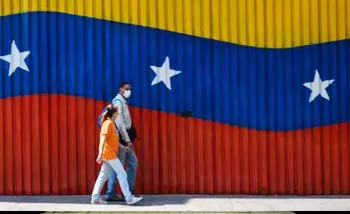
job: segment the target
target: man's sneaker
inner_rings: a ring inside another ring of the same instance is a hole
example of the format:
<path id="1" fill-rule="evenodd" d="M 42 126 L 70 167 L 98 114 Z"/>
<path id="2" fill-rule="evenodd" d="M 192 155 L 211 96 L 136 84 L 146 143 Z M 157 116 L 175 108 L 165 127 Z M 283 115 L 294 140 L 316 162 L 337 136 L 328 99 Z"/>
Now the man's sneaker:
<path id="1" fill-rule="evenodd" d="M 144 197 L 138 197 L 132 196 L 130 200 L 126 200 L 126 204 L 128 205 L 132 205 L 137 203 L 141 201 L 143 198 Z"/>
<path id="2" fill-rule="evenodd" d="M 91 204 L 107 204 L 107 202 L 101 198 L 97 199 L 91 199 Z"/>

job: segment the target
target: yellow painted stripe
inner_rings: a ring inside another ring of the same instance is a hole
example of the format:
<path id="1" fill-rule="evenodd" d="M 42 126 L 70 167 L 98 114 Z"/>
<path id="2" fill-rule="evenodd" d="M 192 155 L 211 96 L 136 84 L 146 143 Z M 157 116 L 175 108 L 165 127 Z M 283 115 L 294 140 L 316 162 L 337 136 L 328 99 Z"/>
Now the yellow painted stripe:
<path id="1" fill-rule="evenodd" d="M 0 16 L 29 12 L 40 11 L 58 12 L 107 20 L 155 28 L 233 43 L 242 45 L 273 48 L 285 48 L 341 40 L 350 38 L 350 0 L 345 0 L 0 0 Z"/>

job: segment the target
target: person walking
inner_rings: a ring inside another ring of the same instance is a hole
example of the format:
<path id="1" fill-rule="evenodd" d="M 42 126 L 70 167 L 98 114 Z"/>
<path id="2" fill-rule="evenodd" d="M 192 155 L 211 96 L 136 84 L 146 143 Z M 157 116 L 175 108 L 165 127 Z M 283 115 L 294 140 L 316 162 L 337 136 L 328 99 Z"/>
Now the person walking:
<path id="1" fill-rule="evenodd" d="M 133 144 L 137 135 L 132 123 L 130 112 L 128 106 L 127 100 L 131 95 L 131 84 L 128 82 L 122 82 L 119 86 L 119 92 L 116 97 L 112 101 L 113 105 L 117 105 L 119 110 L 119 115 L 116 120 L 116 124 L 120 135 L 120 142 L 124 147 L 119 150 L 118 156 L 123 165 L 125 161 L 125 163 L 130 191 L 135 195 L 136 176 L 138 164 L 138 160 L 135 152 Z M 116 196 L 115 188 L 117 181 L 117 173 L 112 172 L 109 177 L 108 184 L 106 192 L 106 201 L 118 201 L 125 200 L 122 195 L 121 197 Z"/>
<path id="2" fill-rule="evenodd" d="M 108 105 L 102 119 L 102 125 L 100 133 L 99 152 L 96 161 L 97 163 L 102 164 L 99 174 L 95 182 L 93 190 L 91 197 L 91 204 L 100 204 L 107 203 L 101 198 L 100 193 L 104 184 L 112 172 L 116 172 L 122 192 L 125 197 L 126 204 L 130 205 L 137 203 L 143 199 L 142 197 L 135 197 L 131 192 L 127 180 L 127 174 L 124 169 L 122 164 L 117 156 L 118 152 L 119 137 L 116 129 L 115 122 L 118 116 L 118 108 L 112 105 Z M 121 145 L 120 145 L 121 148 L 126 147 Z"/>

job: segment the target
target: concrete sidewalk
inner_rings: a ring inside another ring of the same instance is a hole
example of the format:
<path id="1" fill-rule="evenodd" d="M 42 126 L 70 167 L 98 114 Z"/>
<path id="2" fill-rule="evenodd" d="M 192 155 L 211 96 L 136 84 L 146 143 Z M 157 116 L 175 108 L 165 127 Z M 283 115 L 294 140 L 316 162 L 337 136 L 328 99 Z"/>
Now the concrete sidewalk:
<path id="1" fill-rule="evenodd" d="M 297 196 L 268 196 L 234 195 L 144 195 L 144 200 L 136 206 L 128 206 L 123 203 L 118 203 L 103 205 L 93 205 L 89 204 L 90 199 L 90 195 L 66 195 L 64 196 L 0 196 L 0 210 L 3 211 L 112 211 L 135 212 L 226 212 L 239 211 L 243 212 L 250 211 L 309 211 L 313 210 L 322 211 L 338 211 L 342 210 L 346 211 L 350 211 L 350 196 L 311 196 L 307 197 Z"/>

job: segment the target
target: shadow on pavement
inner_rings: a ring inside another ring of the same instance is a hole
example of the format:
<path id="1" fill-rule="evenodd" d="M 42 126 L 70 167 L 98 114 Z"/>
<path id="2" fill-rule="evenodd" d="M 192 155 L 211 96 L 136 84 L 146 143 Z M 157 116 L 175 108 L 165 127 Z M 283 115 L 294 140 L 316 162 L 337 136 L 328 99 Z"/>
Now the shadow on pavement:
<path id="1" fill-rule="evenodd" d="M 39 195 L 29 196 L 8 196 L 0 195 L 0 202 L 17 203 L 36 203 L 40 204 L 44 203 L 65 204 L 90 204 L 90 195 L 47 195 L 43 195 L 37 196 Z M 143 195 L 144 200 L 134 206 L 155 206 L 177 204 L 184 204 L 192 197 L 184 195 L 178 197 L 175 195 Z M 125 205 L 125 202 L 111 202 L 106 205 Z"/>

